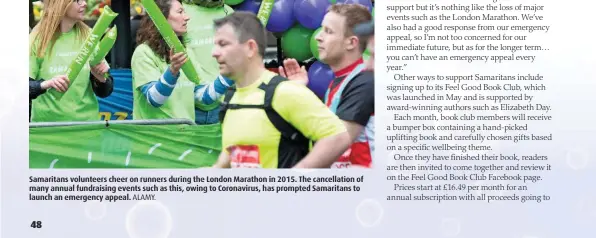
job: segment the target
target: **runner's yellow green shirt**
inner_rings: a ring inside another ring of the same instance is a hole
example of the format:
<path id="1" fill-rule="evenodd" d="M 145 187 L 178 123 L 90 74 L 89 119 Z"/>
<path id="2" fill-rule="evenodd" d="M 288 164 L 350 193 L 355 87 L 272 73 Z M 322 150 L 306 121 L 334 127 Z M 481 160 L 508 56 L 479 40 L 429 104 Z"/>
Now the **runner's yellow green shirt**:
<path id="1" fill-rule="evenodd" d="M 91 74 L 89 64 L 85 64 L 76 79 L 72 79 L 68 89 L 59 101 L 57 95 L 62 93 L 52 89 L 41 95 L 32 102 L 31 121 L 37 122 L 78 121 L 86 121 L 99 120 L 99 103 L 93 91 L 90 79 Z M 85 39 L 77 35 L 78 30 L 72 29 L 71 31 L 63 33 L 54 41 L 52 48 L 48 47 L 43 58 L 37 58 L 37 40 L 32 38 L 37 34 L 33 31 L 30 35 L 29 77 L 37 80 L 42 79 L 49 80 L 58 75 L 64 75 L 72 61 L 75 59 Z"/>
<path id="2" fill-rule="evenodd" d="M 258 159 L 258 165 L 253 167 L 268 168 L 278 168 L 278 151 L 281 134 L 269 120 L 264 110 L 260 109 L 240 109 L 238 110 L 228 110 L 222 125 L 222 151 L 233 156 L 234 152 L 230 153 L 230 148 L 247 148 L 251 151 L 245 151 L 242 153 L 251 153 Z M 283 81 L 276 89 L 272 102 L 272 106 L 278 113 L 283 118 L 291 124 L 309 139 L 315 141 L 345 132 L 345 127 L 340 119 L 326 107 L 316 95 L 306 87 L 289 81 Z M 257 81 L 246 87 L 238 88 L 230 102 L 232 104 L 262 105 L 264 101 L 264 91 L 257 87 L 263 82 L 267 84 L 276 74 L 270 71 L 265 71 Z"/>

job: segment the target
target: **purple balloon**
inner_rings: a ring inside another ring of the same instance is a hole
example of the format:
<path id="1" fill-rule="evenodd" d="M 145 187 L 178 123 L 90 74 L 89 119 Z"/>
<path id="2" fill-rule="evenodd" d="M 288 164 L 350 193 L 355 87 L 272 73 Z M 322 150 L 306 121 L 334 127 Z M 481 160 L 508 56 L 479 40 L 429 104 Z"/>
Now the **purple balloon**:
<path id="1" fill-rule="evenodd" d="M 313 91 L 320 98 L 324 97 L 330 83 L 335 77 L 334 73 L 331 68 L 327 65 L 319 61 L 315 61 L 310 67 L 308 71 L 308 75 L 309 81 L 307 87 Z"/>
<path id="2" fill-rule="evenodd" d="M 293 10 L 294 0 L 275 0 L 271 13 L 271 14 L 266 27 L 268 31 L 276 33 L 284 32 L 291 28 L 295 23 L 294 12 Z"/>
<path id="3" fill-rule="evenodd" d="M 369 12 L 372 12 L 373 5 L 371 0 L 337 0 L 337 3 L 352 4 L 360 4 L 368 8 Z"/>
<path id="4" fill-rule="evenodd" d="M 320 26 L 330 4 L 329 0 L 295 0 L 294 5 L 294 11 L 297 21 L 303 26 L 310 29 L 318 29 Z"/>
<path id="5" fill-rule="evenodd" d="M 242 4 L 237 5 L 234 7 L 235 11 L 246 11 L 251 12 L 255 14 L 257 14 L 259 10 L 262 0 L 246 0 L 241 3 Z"/>

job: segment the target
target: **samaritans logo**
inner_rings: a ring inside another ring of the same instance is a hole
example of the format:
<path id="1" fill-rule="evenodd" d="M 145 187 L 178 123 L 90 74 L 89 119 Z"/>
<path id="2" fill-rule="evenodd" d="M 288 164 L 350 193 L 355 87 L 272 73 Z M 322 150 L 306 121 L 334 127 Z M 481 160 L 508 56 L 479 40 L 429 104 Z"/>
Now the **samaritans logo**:
<path id="1" fill-rule="evenodd" d="M 75 56 L 79 53 L 78 52 L 72 51 L 70 52 L 60 52 L 56 53 L 56 56 L 59 57 L 70 57 Z"/>
<path id="2" fill-rule="evenodd" d="M 67 71 L 68 67 L 64 65 L 61 65 L 57 66 L 51 66 L 49 69 L 49 73 L 53 75 L 60 74 L 61 74 Z"/>
<path id="3" fill-rule="evenodd" d="M 63 74 L 69 70 L 68 66 L 64 65 L 59 65 L 55 66 L 50 66 L 48 72 L 50 73 L 48 74 L 54 75 Z M 90 66 L 87 64 L 86 63 L 83 67 L 83 69 L 90 69 Z"/>
<path id="4" fill-rule="evenodd" d="M 214 38 L 212 37 L 204 37 L 206 38 L 201 38 L 193 40 L 190 40 L 189 45 L 194 46 L 209 45 L 213 45 L 214 43 Z"/>

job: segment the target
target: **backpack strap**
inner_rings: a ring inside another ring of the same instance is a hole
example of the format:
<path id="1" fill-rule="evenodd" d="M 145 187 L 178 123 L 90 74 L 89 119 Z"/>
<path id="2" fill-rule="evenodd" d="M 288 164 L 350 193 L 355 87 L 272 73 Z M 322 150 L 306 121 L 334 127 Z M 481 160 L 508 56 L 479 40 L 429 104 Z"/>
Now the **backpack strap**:
<path id="1" fill-rule="evenodd" d="M 281 134 L 283 139 L 300 144 L 309 142 L 309 140 L 298 130 L 275 111 L 272 105 L 273 98 L 277 87 L 281 82 L 286 81 L 286 79 L 278 75 L 276 75 L 270 80 L 268 84 L 262 83 L 258 87 L 265 92 L 264 101 L 263 105 L 253 105 L 229 104 L 236 90 L 236 86 L 235 85 L 228 88 L 225 94 L 224 99 L 220 107 L 219 117 L 220 123 L 223 123 L 227 110 L 232 109 L 241 109 L 248 108 L 263 109 L 270 121 Z"/>
<path id="2" fill-rule="evenodd" d="M 219 117 L 220 123 L 224 123 L 223 122 L 228 109 L 240 109 L 249 108 L 264 109 L 264 105 L 252 105 L 234 104 L 230 104 L 230 101 L 236 91 L 236 88 L 234 84 L 233 86 L 229 87 L 226 92 L 224 98 L 223 102 L 221 103 L 220 108 Z"/>
<path id="3" fill-rule="evenodd" d="M 223 101 L 220 105 L 219 118 L 220 123 L 223 123 L 226 113 L 229 108 L 229 103 L 233 96 L 236 90 L 236 86 L 234 85 L 233 85 L 227 89 L 225 93 L 225 95 Z"/>
<path id="4" fill-rule="evenodd" d="M 298 130 L 292 125 L 284 119 L 275 110 L 272 106 L 272 103 L 275 91 L 278 85 L 282 82 L 288 80 L 278 75 L 277 75 L 272 78 L 268 84 L 262 84 L 258 87 L 265 91 L 265 95 L 263 107 L 269 120 L 276 128 L 281 134 L 283 138 L 290 141 L 298 143 L 307 143 L 309 140 Z"/>
<path id="5" fill-rule="evenodd" d="M 251 108 L 256 109 L 265 109 L 264 105 L 260 105 L 240 104 L 231 104 L 230 102 L 233 97 L 233 96 L 236 91 L 236 86 L 234 85 L 227 89 L 224 95 L 224 98 L 220 105 L 219 118 L 220 123 L 223 124 L 227 110 L 232 109 L 234 110 L 239 109 Z"/>

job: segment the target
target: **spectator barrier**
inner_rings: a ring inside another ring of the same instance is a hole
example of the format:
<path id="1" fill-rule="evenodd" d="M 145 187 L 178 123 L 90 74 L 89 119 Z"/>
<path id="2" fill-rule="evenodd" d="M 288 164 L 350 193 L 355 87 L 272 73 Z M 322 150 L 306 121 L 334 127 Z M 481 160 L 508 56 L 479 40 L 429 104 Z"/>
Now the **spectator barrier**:
<path id="1" fill-rule="evenodd" d="M 215 163 L 221 150 L 221 129 L 219 124 L 213 125 L 194 125 L 194 122 L 187 120 L 173 119 L 169 120 L 128 120 L 81 122 L 37 123 L 30 123 L 29 167 L 37 169 L 58 168 L 195 168 L 210 166 Z"/>

